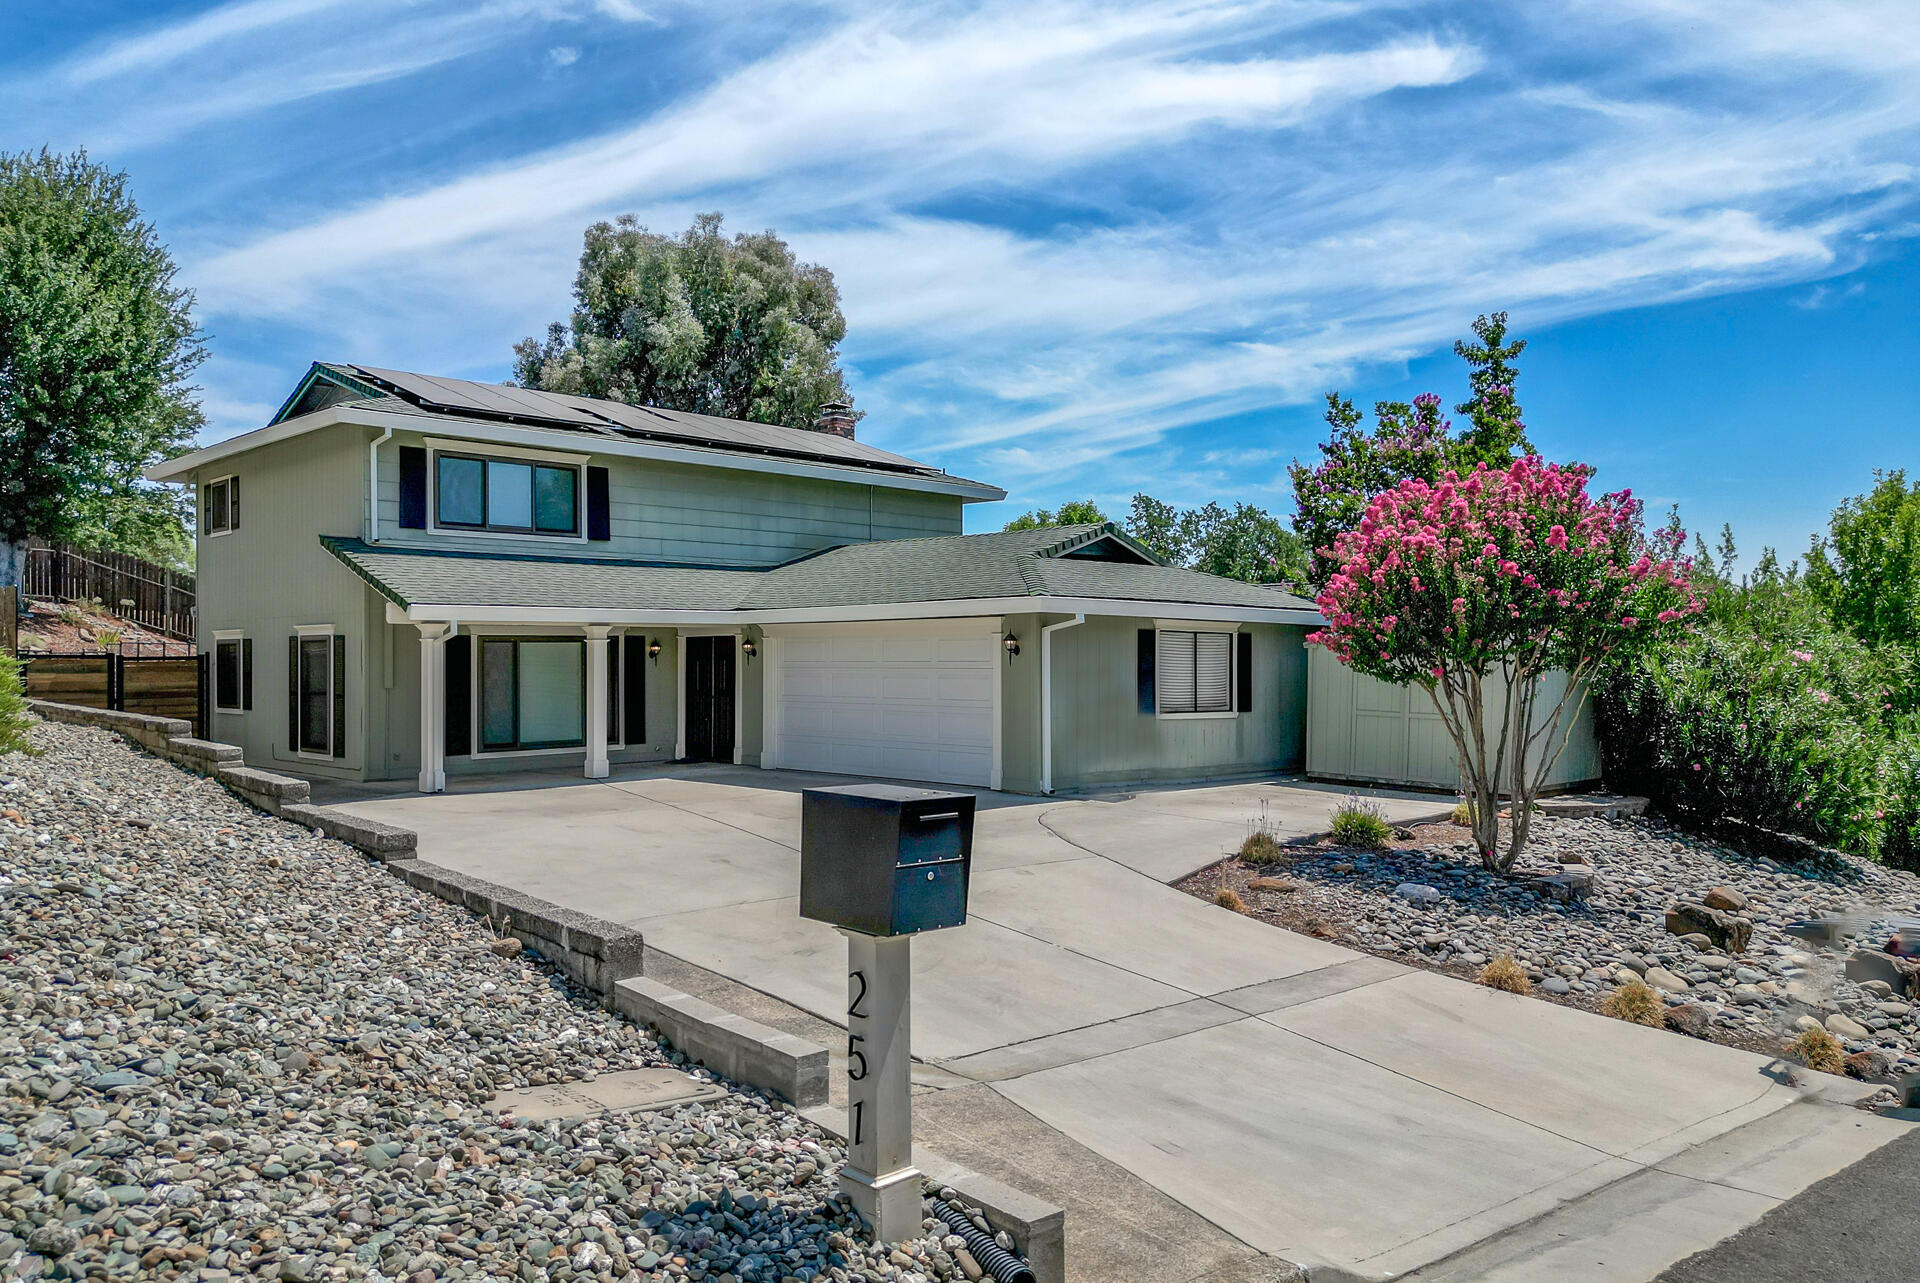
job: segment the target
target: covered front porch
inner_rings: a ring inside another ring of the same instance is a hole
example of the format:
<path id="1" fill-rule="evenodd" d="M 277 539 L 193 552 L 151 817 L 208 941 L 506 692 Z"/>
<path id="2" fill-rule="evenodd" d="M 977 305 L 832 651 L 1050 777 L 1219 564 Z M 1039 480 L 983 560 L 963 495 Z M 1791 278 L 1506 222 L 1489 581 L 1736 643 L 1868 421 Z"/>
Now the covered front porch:
<path id="1" fill-rule="evenodd" d="M 417 645 L 418 698 L 413 737 L 418 746 L 417 788 L 424 794 L 445 791 L 449 772 L 464 774 L 553 769 L 576 763 L 584 779 L 605 779 L 618 762 L 682 761 L 757 764 L 759 760 L 759 630 L 741 625 L 562 623 L 481 618 L 429 622 L 413 620 L 389 605 L 387 625 Z M 390 713 L 396 721 L 407 715 L 397 706 Z"/>

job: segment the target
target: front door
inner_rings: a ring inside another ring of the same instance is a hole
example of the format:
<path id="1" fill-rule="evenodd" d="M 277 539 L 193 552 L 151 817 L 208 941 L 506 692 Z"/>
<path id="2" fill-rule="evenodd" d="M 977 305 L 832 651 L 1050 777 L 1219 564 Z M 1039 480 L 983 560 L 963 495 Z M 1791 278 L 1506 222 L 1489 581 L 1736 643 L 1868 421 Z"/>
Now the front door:
<path id="1" fill-rule="evenodd" d="M 681 644 L 686 647 L 686 756 L 689 761 L 734 761 L 735 675 L 735 639 L 730 636 L 685 637 Z"/>

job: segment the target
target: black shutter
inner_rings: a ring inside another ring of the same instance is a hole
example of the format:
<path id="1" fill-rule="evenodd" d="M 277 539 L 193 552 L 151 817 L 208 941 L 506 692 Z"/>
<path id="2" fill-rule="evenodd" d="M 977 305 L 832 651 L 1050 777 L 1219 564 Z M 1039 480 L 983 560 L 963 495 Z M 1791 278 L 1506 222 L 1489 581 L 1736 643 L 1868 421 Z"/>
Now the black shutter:
<path id="1" fill-rule="evenodd" d="M 608 687 L 607 722 L 607 735 L 609 746 L 623 743 L 620 713 L 621 664 L 622 642 L 620 635 L 611 635 L 607 642 L 607 683 Z"/>
<path id="2" fill-rule="evenodd" d="M 1152 629 L 1139 629 L 1137 636 L 1137 665 L 1138 709 L 1143 715 L 1156 713 L 1155 677 L 1156 673 L 1156 632 Z"/>
<path id="3" fill-rule="evenodd" d="M 337 758 L 345 757 L 346 736 L 345 732 L 346 710 L 345 688 L 346 678 L 345 652 L 347 638 L 343 635 L 335 635 L 334 639 L 332 666 L 333 670 L 332 697 L 333 710 L 332 727 L 333 734 L 332 755 Z"/>
<path id="4" fill-rule="evenodd" d="M 298 750 L 301 743 L 299 710 L 300 706 L 299 683 L 299 636 L 297 633 L 289 637 L 288 691 L 289 707 L 289 738 L 288 745 L 290 753 Z"/>
<path id="5" fill-rule="evenodd" d="M 1237 691 L 1236 712 L 1252 712 L 1253 673 L 1253 636 L 1244 630 L 1237 635 L 1237 665 Z"/>
<path id="6" fill-rule="evenodd" d="M 646 740 L 646 680 L 645 665 L 648 646 L 645 638 L 636 634 L 627 634 L 622 650 L 623 743 L 630 745 L 644 744 Z"/>
<path id="7" fill-rule="evenodd" d="M 471 755 L 471 683 L 472 648 L 470 635 L 460 634 L 448 639 L 444 649 L 445 684 L 444 751 L 448 757 Z"/>
<path id="8" fill-rule="evenodd" d="M 252 638 L 244 638 L 241 643 L 241 709 L 252 710 Z"/>
<path id="9" fill-rule="evenodd" d="M 609 471 L 605 467 L 590 466 L 586 469 L 587 527 L 587 538 L 591 541 L 610 541 Z"/>
<path id="10" fill-rule="evenodd" d="M 239 477 L 229 477 L 226 484 L 228 517 L 227 524 L 227 530 L 237 530 L 240 524 Z"/>
<path id="11" fill-rule="evenodd" d="M 399 450 L 399 524 L 402 528 L 421 529 L 426 528 L 427 502 L 427 451 L 424 447 L 402 446 Z"/>

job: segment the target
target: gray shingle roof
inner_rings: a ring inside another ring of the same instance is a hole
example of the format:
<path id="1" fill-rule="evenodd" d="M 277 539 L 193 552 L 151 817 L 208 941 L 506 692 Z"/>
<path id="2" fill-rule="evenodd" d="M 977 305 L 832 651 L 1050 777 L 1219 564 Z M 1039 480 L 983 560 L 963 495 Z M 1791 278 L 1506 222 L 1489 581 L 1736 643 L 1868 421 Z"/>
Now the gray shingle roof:
<path id="1" fill-rule="evenodd" d="M 583 610 L 687 610 L 743 612 L 1030 597 L 1061 597 L 1312 611 L 1313 604 L 1284 590 L 1152 563 L 1110 524 L 984 534 L 892 540 L 838 547 L 767 569 L 712 568 L 569 556 L 542 557 L 371 546 L 358 539 L 322 536 L 322 542 L 339 560 L 397 604 L 460 607 L 552 607 Z M 1121 560 L 1098 560 L 1073 555 L 1110 540 Z"/>

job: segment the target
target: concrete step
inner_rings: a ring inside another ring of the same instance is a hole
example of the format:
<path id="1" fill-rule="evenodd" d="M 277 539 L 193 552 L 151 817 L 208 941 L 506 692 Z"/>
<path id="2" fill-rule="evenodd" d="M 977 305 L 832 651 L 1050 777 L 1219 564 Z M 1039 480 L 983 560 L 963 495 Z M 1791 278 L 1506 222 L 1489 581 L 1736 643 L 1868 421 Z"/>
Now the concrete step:
<path id="1" fill-rule="evenodd" d="M 1673 1264 L 1732 1235 L 1813 1184 L 1840 1171 L 1911 1129 L 1913 1125 L 1814 1097 L 1776 1111 L 1564 1204 L 1454 1255 L 1402 1276 L 1403 1280 L 1436 1283 L 1646 1283 Z"/>

